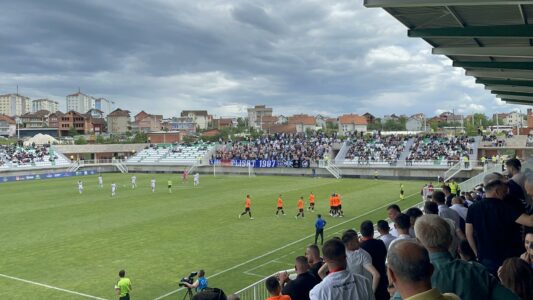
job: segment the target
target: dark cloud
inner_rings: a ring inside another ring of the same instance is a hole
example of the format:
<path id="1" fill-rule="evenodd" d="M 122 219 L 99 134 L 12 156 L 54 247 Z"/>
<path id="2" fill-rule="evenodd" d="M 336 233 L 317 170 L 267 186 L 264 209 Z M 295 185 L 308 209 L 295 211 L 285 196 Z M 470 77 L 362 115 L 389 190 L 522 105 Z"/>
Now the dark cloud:
<path id="1" fill-rule="evenodd" d="M 302 112 L 336 114 L 347 112 L 383 114 L 424 112 L 430 115 L 439 110 L 456 109 L 466 112 L 481 111 L 488 112 L 501 107 L 491 95 L 451 66 L 447 59 L 429 55 L 430 46 L 419 40 L 406 38 L 406 28 L 381 10 L 363 8 L 361 1 L 345 0 L 286 0 L 180 1 L 174 0 L 134 1 L 0 0 L 2 11 L 0 37 L 0 93 L 12 92 L 18 83 L 22 92 L 34 98 L 51 97 L 64 102 L 66 95 L 80 88 L 88 94 L 114 99 L 119 106 L 135 111 L 143 109 L 169 116 L 178 114 L 180 110 L 206 108 L 218 115 L 243 114 L 247 106 L 261 103 L 274 107 L 276 113 L 285 115 Z"/>

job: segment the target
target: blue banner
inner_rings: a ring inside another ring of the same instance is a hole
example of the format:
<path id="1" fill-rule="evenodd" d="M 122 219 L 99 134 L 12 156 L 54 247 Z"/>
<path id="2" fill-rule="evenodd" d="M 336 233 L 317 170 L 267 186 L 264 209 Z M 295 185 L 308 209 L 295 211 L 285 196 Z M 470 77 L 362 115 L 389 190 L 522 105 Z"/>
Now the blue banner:
<path id="1" fill-rule="evenodd" d="M 282 162 L 274 160 L 209 160 L 210 165 L 220 166 L 235 167 L 248 167 L 250 166 L 254 168 L 274 168 L 278 167 L 301 168 L 307 168 L 311 165 L 308 160 L 289 160 Z"/>
<path id="2" fill-rule="evenodd" d="M 48 179 L 68 177 L 94 175 L 98 173 L 96 170 L 83 170 L 85 171 L 69 172 L 62 172 L 48 173 L 31 175 L 27 175 L 9 176 L 0 177 L 0 183 L 5 182 L 22 181 L 35 180 Z"/>

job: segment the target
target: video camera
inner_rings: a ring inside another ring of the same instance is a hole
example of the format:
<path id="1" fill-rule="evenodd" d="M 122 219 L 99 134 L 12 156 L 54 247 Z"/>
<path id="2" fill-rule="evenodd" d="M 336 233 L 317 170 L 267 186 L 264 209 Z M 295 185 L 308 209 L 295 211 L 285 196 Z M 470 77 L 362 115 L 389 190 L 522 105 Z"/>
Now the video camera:
<path id="1" fill-rule="evenodd" d="M 196 275 L 197 277 L 198 272 L 191 272 L 188 277 L 183 277 L 185 278 L 180 279 L 179 284 L 179 286 L 185 286 L 185 284 L 183 283 L 193 284 L 194 278 Z"/>

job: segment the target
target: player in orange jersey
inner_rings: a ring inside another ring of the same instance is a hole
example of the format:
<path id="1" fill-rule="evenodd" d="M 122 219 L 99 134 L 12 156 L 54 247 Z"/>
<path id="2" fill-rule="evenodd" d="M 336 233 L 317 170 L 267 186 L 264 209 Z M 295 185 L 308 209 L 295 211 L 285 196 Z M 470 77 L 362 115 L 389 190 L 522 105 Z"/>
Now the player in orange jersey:
<path id="1" fill-rule="evenodd" d="M 278 216 L 278 213 L 281 211 L 282 214 L 285 215 L 283 208 L 283 202 L 281 194 L 280 194 L 277 201 L 277 207 L 276 216 Z"/>
<path id="2" fill-rule="evenodd" d="M 332 216 L 334 215 L 334 203 L 335 199 L 334 198 L 335 194 L 333 193 L 329 198 L 330 209 L 329 213 L 331 217 Z"/>
<path id="3" fill-rule="evenodd" d="M 342 205 L 341 196 L 338 194 L 336 194 L 337 210 L 337 215 L 340 217 L 344 217 L 344 214 L 342 209 Z"/>
<path id="4" fill-rule="evenodd" d="M 303 195 L 298 201 L 297 205 L 298 207 L 298 213 L 295 217 L 296 219 L 301 215 L 302 219 L 304 216 L 304 204 Z"/>
<path id="5" fill-rule="evenodd" d="M 251 200 L 249 195 L 247 195 L 245 201 L 245 209 L 238 217 L 240 218 L 247 213 L 248 213 L 251 220 L 255 219 L 252 217 L 251 210 Z"/>
<path id="6" fill-rule="evenodd" d="M 313 211 L 314 213 L 315 201 L 315 195 L 311 192 L 310 196 L 309 197 L 309 205 L 308 210 Z"/>

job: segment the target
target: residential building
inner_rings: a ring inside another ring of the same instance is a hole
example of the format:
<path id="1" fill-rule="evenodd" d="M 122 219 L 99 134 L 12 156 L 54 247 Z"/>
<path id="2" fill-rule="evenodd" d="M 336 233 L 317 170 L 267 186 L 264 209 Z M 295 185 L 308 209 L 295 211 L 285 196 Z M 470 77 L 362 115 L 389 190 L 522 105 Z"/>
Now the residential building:
<path id="1" fill-rule="evenodd" d="M 360 132 L 367 132 L 367 121 L 365 117 L 354 114 L 346 114 L 338 117 L 338 133 L 341 135 L 347 135 L 355 131 Z"/>
<path id="2" fill-rule="evenodd" d="M 107 125 L 104 112 L 98 109 L 91 109 L 85 114 L 84 114 L 87 119 L 88 117 L 88 125 L 89 123 L 88 133 L 93 134 L 100 134 L 106 132 L 107 132 Z"/>
<path id="3" fill-rule="evenodd" d="M 97 98 L 99 99 L 95 99 L 95 108 L 103 112 L 103 116 L 104 118 L 111 112 L 113 108 L 114 102 L 108 100 L 104 98 Z"/>
<path id="4" fill-rule="evenodd" d="M 375 116 L 368 112 L 367 112 L 362 116 L 367 120 L 367 124 L 372 124 L 374 123 L 376 119 Z"/>
<path id="5" fill-rule="evenodd" d="M 0 114 L 0 136 L 9 137 L 14 136 L 16 133 L 16 123 L 15 119 L 10 117 L 10 116 L 4 114 Z"/>
<path id="6" fill-rule="evenodd" d="M 247 108 L 248 114 L 248 121 L 249 127 L 252 127 L 256 129 L 262 130 L 263 128 L 264 122 L 263 118 L 266 117 L 271 117 L 272 115 L 273 109 L 269 108 L 264 105 L 257 105 L 252 108 Z"/>
<path id="7" fill-rule="evenodd" d="M 46 110 L 50 112 L 54 112 L 59 110 L 59 102 L 45 98 L 43 99 L 38 99 L 31 101 L 32 108 L 31 111 L 33 113 L 43 110 Z"/>
<path id="8" fill-rule="evenodd" d="M 417 119 L 419 118 L 410 117 L 406 122 L 406 130 L 409 131 L 423 131 L 424 129 L 424 125 L 423 120 Z"/>
<path id="9" fill-rule="evenodd" d="M 276 124 L 287 124 L 288 122 L 288 117 L 287 117 L 283 115 L 280 115 L 274 118 L 277 118 Z"/>
<path id="10" fill-rule="evenodd" d="M 320 114 L 315 117 L 317 127 L 326 128 L 326 125 L 328 117 L 324 116 Z"/>
<path id="11" fill-rule="evenodd" d="M 134 124 L 132 124 L 132 130 L 137 131 L 146 132 L 160 131 L 162 126 L 161 125 L 163 117 L 162 115 L 157 115 L 149 114 L 144 111 L 140 111 L 137 115 L 134 116 Z"/>
<path id="12" fill-rule="evenodd" d="M 236 127 L 237 125 L 237 120 L 234 118 L 221 118 L 217 119 L 213 119 L 212 124 L 213 122 L 213 128 L 218 129 Z"/>
<path id="13" fill-rule="evenodd" d="M 85 94 L 80 92 L 77 92 L 77 93 L 69 95 L 66 98 L 67 104 L 67 108 L 66 106 L 67 111 L 73 111 L 84 114 L 91 109 L 96 108 L 96 101 L 94 97 Z"/>
<path id="14" fill-rule="evenodd" d="M 81 114 L 75 111 L 70 111 L 61 115 L 58 125 L 59 136 L 69 136 L 69 130 L 73 127 L 76 131 L 76 133 L 82 135 L 88 133 L 90 127 L 88 118 L 83 114 Z"/>
<path id="15" fill-rule="evenodd" d="M 316 130 L 316 120 L 314 116 L 311 116 L 303 114 L 297 114 L 299 115 L 295 115 L 288 118 L 288 124 L 291 125 L 295 125 L 297 133 L 304 133 L 308 130 Z"/>
<path id="16" fill-rule="evenodd" d="M 210 116 L 206 110 L 185 110 L 183 111 L 182 111 L 180 116 L 183 117 L 187 117 L 192 118 L 197 127 L 201 130 L 207 129 L 212 118 L 212 116 Z"/>
<path id="17" fill-rule="evenodd" d="M 10 116 L 20 116 L 31 111 L 31 103 L 29 97 L 23 96 L 19 94 L 6 94 L 4 95 L 0 95 L 0 114 L 4 114 Z"/>
<path id="18" fill-rule="evenodd" d="M 264 116 L 260 118 L 260 125 L 257 129 L 265 132 L 270 133 L 270 129 L 275 125 L 286 125 L 286 123 L 281 123 L 279 122 L 279 118 L 276 116 Z"/>
<path id="19" fill-rule="evenodd" d="M 50 114 L 51 113 L 47 110 L 39 110 L 39 111 L 32 113 L 27 113 L 21 116 L 20 117 L 20 122 L 24 125 L 21 125 L 25 128 L 43 128 L 48 127 L 48 118 Z"/>
<path id="20" fill-rule="evenodd" d="M 499 115 L 501 120 L 502 120 L 502 124 L 498 124 L 500 125 L 513 126 L 523 126 L 524 124 L 523 115 L 518 112 L 514 111 L 514 112 L 503 114 L 497 114 Z"/>
<path id="21" fill-rule="evenodd" d="M 64 115 L 62 112 L 58 111 L 55 111 L 57 112 L 51 113 L 48 117 L 48 127 L 53 128 L 59 128 L 61 120 Z"/>
<path id="22" fill-rule="evenodd" d="M 382 123 L 384 123 L 390 120 L 394 121 L 398 121 L 400 120 L 400 116 L 397 116 L 396 114 L 393 114 L 389 115 L 385 115 L 382 120 Z M 367 123 L 368 125 L 368 122 Z"/>
<path id="23" fill-rule="evenodd" d="M 193 119 L 194 118 L 186 117 L 175 117 L 173 118 L 164 120 L 162 123 L 162 126 L 165 130 L 170 131 L 179 131 L 192 132 L 196 132 L 196 125 Z"/>
<path id="24" fill-rule="evenodd" d="M 128 110 L 124 110 L 117 108 L 107 116 L 107 120 L 108 130 L 109 133 L 126 133 L 130 128 L 130 113 Z"/>

